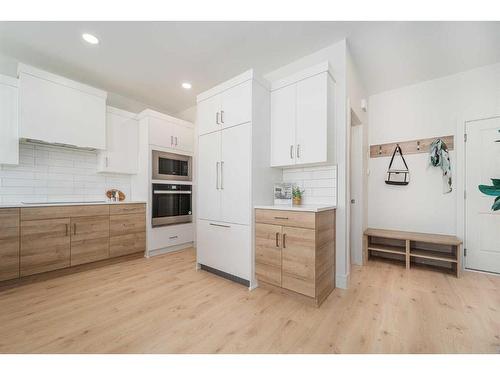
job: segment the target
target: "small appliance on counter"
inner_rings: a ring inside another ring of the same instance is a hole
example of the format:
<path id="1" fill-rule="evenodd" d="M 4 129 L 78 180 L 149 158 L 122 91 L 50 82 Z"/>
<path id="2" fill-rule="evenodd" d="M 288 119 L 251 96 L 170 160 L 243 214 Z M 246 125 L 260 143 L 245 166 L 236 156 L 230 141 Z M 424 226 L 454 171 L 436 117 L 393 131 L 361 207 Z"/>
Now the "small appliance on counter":
<path id="1" fill-rule="evenodd" d="M 156 227 L 175 224 L 192 222 L 192 185 L 176 184 L 160 184 L 156 183 L 152 185 L 152 226 Z"/>

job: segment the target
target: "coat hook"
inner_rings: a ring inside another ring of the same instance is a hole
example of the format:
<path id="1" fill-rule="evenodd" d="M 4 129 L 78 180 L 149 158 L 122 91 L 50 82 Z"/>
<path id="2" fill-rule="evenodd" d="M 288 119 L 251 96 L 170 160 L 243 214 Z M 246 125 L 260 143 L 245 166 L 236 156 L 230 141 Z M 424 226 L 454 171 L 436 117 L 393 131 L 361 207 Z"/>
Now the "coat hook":
<path id="1" fill-rule="evenodd" d="M 417 141 L 417 150 L 420 151 L 420 141 Z"/>

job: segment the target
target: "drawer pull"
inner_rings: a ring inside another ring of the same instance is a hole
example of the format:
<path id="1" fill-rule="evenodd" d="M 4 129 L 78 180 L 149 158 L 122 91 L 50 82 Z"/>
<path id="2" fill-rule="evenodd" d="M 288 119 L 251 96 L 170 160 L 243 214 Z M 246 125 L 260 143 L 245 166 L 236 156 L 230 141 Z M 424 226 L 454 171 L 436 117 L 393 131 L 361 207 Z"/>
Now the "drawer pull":
<path id="1" fill-rule="evenodd" d="M 215 226 L 219 227 L 230 228 L 230 227 L 229 225 L 225 225 L 219 224 L 210 223 L 211 226 Z"/>
<path id="2" fill-rule="evenodd" d="M 279 232 L 276 232 L 276 247 L 279 247 Z"/>
<path id="3" fill-rule="evenodd" d="M 285 241 L 286 237 L 286 233 L 283 234 L 282 242 L 283 248 L 286 248 L 286 244 Z"/>
<path id="4" fill-rule="evenodd" d="M 66 228 L 66 232 L 65 235 L 68 236 L 69 232 L 68 234 L 69 230 L 69 224 L 65 224 Z"/>
<path id="5" fill-rule="evenodd" d="M 179 237 L 176 235 L 174 236 L 170 236 L 169 239 L 175 239 Z"/>
<path id="6" fill-rule="evenodd" d="M 284 220 L 288 220 L 288 217 L 274 217 L 274 219 Z"/>

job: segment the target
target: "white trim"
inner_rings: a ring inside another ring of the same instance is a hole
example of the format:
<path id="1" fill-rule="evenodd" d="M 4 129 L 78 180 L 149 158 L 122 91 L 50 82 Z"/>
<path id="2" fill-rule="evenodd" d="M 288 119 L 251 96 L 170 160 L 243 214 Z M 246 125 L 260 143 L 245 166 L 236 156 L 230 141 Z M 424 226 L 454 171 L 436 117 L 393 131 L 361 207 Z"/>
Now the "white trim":
<path id="1" fill-rule="evenodd" d="M 293 74 L 284 78 L 272 82 L 271 87 L 271 91 L 277 90 L 295 83 L 322 73 L 327 72 L 333 81 L 336 82 L 334 78 L 330 64 L 328 61 L 326 61 L 321 63 L 300 71 Z"/>
<path id="2" fill-rule="evenodd" d="M 140 120 L 151 117 L 166 121 L 173 123 L 177 125 L 184 126 L 190 128 L 194 128 L 194 124 L 188 121 L 177 118 L 157 111 L 151 109 L 147 109 L 137 114 L 137 118 Z"/>
<path id="3" fill-rule="evenodd" d="M 237 76 L 214 87 L 208 90 L 197 95 L 197 103 L 207 99 L 240 84 L 252 79 L 254 76 L 253 69 L 251 69 Z"/>
<path id="4" fill-rule="evenodd" d="M 336 275 L 335 280 L 335 284 L 336 288 L 344 289 L 348 289 L 348 287 L 350 276 L 351 275 L 348 274 L 344 275 Z"/>
<path id="5" fill-rule="evenodd" d="M 106 112 L 109 113 L 110 113 L 123 117 L 137 120 L 137 114 L 111 106 L 107 106 L 106 108 Z"/>
<path id="6" fill-rule="evenodd" d="M 107 92 L 96 88 L 64 77 L 48 72 L 42 70 L 19 62 L 18 67 L 18 77 L 21 78 L 21 74 L 23 73 L 37 78 L 42 79 L 64 86 L 74 89 L 96 96 L 101 97 L 105 99 L 107 98 Z"/>
<path id="7" fill-rule="evenodd" d="M 4 75 L 0 74 L 0 84 L 11 86 L 17 88 L 18 86 L 18 79 L 14 77 Z"/>
<path id="8" fill-rule="evenodd" d="M 457 203 L 456 207 L 457 211 L 457 237 L 463 241 L 462 252 L 461 256 L 462 260 L 462 270 L 478 272 L 486 272 L 467 268 L 466 267 L 466 261 L 463 253 L 463 249 L 467 248 L 466 235 L 466 207 L 464 195 L 466 188 L 466 143 L 464 139 L 464 134 L 466 134 L 466 124 L 473 122 L 486 120 L 500 118 L 500 113 L 466 120 L 462 119 L 458 120 L 457 127 L 457 134 L 455 137 L 455 147 L 457 162 L 456 184 L 457 188 Z"/>

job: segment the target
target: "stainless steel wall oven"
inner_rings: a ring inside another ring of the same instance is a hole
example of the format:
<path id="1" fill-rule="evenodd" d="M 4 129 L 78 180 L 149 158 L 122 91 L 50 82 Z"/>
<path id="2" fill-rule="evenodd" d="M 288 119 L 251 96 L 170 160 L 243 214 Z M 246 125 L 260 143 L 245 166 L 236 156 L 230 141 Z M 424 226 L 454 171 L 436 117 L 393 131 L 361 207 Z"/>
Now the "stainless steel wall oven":
<path id="1" fill-rule="evenodd" d="M 192 222 L 192 185 L 172 184 L 152 184 L 152 226 L 155 227 L 174 224 Z"/>

